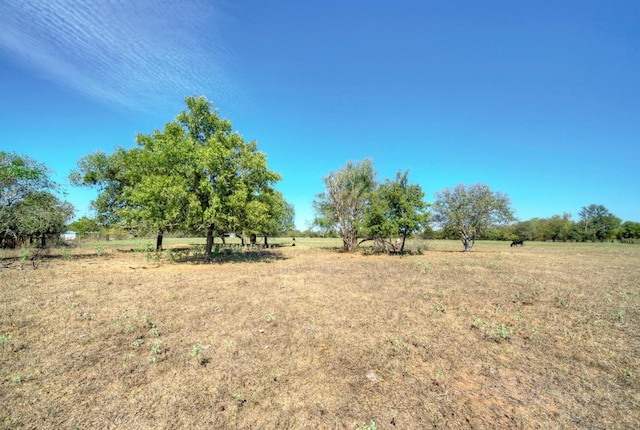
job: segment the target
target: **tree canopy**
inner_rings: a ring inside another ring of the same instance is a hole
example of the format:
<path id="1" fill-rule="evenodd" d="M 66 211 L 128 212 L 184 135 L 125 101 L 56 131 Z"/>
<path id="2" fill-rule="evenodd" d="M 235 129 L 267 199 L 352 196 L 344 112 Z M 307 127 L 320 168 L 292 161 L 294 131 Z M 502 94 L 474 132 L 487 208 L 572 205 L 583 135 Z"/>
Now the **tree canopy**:
<path id="1" fill-rule="evenodd" d="M 602 241 L 612 236 L 614 231 L 621 226 L 621 220 L 612 214 L 602 205 L 592 204 L 582 208 L 579 213 L 580 219 L 580 224 L 585 240 L 595 240 Z"/>
<path id="2" fill-rule="evenodd" d="M 436 193 L 436 198 L 433 204 L 434 216 L 434 221 L 441 225 L 444 229 L 455 231 L 458 236 L 462 241 L 465 251 L 470 252 L 475 242 L 482 232 L 494 226 L 508 223 L 515 220 L 508 196 L 501 193 L 491 191 L 487 185 L 481 184 L 467 186 L 460 184 L 452 189 L 448 188 Z"/>
<path id="3" fill-rule="evenodd" d="M 364 232 L 364 227 L 363 223 L 368 202 L 376 185 L 375 174 L 371 160 L 367 159 L 361 162 L 355 162 L 349 161 L 343 168 L 336 172 L 331 172 L 323 179 L 325 186 L 325 191 L 317 196 L 314 205 L 317 215 L 315 224 L 325 231 L 337 231 L 342 239 L 344 250 L 350 252 L 355 251 Z"/>
<path id="4" fill-rule="evenodd" d="M 388 252 L 403 253 L 407 237 L 424 229 L 429 219 L 428 206 L 424 199 L 424 193 L 419 184 L 410 184 L 408 178 L 408 171 L 397 173 L 395 180 L 386 179 L 371 195 L 368 209 L 365 214 L 364 226 L 368 237 L 378 242 L 380 246 Z"/>
<path id="5" fill-rule="evenodd" d="M 624 240 L 635 239 L 640 239 L 640 222 L 625 221 L 620 227 L 619 232 L 619 238 Z"/>
<path id="6" fill-rule="evenodd" d="M 28 239 L 32 240 L 38 237 L 41 246 L 45 246 L 47 237 L 56 236 L 64 230 L 65 225 L 73 215 L 73 206 L 61 200 L 56 196 L 58 185 L 50 179 L 50 171 L 45 165 L 25 156 L 18 155 L 14 153 L 0 152 L 0 245 L 6 247 L 14 247 Z"/>
<path id="7" fill-rule="evenodd" d="M 155 230 L 158 235 L 157 248 L 161 247 L 163 232 L 178 228 L 188 231 L 206 233 L 205 261 L 210 261 L 214 235 L 232 232 L 242 236 L 253 231 L 275 231 L 276 219 L 284 220 L 291 210 L 280 194 L 273 189 L 273 185 L 280 180 L 280 175 L 268 169 L 266 155 L 259 150 L 255 141 L 246 142 L 240 134 L 232 131 L 232 124 L 219 116 L 212 103 L 204 97 L 186 97 L 187 109 L 179 113 L 173 121 L 166 124 L 163 130 L 136 136 L 136 147 L 128 150 L 119 147 L 110 157 L 98 152 L 80 159 L 77 170 L 70 176 L 76 184 L 98 187 L 100 194 L 94 205 L 101 220 L 112 223 L 118 222 L 142 231 Z"/>
<path id="8" fill-rule="evenodd" d="M 331 172 L 324 179 L 325 191 L 317 196 L 314 205 L 316 212 L 315 225 L 326 233 L 337 232 L 343 242 L 343 250 L 353 252 L 361 242 L 374 239 L 376 247 L 388 252 L 404 252 L 406 238 L 426 227 L 429 217 L 427 210 L 428 206 L 424 201 L 424 193 L 419 185 L 409 183 L 408 172 L 398 172 L 394 181 L 388 179 L 381 183 L 376 182 L 376 174 L 371 160 L 367 159 L 360 162 L 349 162 L 337 172 Z"/>

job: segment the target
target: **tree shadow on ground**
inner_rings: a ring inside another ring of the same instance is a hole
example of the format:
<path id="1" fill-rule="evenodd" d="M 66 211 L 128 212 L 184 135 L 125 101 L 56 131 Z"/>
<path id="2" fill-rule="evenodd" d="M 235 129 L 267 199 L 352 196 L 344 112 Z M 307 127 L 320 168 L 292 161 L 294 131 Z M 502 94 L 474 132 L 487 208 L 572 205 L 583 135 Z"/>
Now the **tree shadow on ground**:
<path id="1" fill-rule="evenodd" d="M 110 259 L 116 254 L 138 254 L 145 257 L 147 261 L 160 264 L 164 263 L 185 264 L 213 264 L 255 262 L 269 262 L 289 259 L 282 252 L 277 251 L 277 247 L 270 248 L 256 247 L 217 247 L 212 250 L 212 257 L 210 262 L 205 262 L 203 246 L 196 245 L 184 247 L 167 248 L 161 251 L 147 249 L 143 250 L 131 248 L 112 248 L 108 251 L 89 251 L 77 253 L 65 252 L 61 253 L 51 252 L 53 249 L 46 249 L 31 250 L 30 255 L 3 256 L 0 260 L 0 269 L 18 268 L 16 269 L 47 267 L 50 262 L 57 261 L 83 261 L 95 259 Z"/>
<path id="2" fill-rule="evenodd" d="M 253 246 L 224 246 L 216 245 L 212 250 L 211 261 L 205 261 L 204 247 L 200 245 L 170 248 L 164 251 L 168 254 L 171 260 L 176 263 L 183 263 L 204 264 L 219 263 L 268 262 L 289 259 L 282 252 L 276 251 L 276 246 L 271 247 Z"/>

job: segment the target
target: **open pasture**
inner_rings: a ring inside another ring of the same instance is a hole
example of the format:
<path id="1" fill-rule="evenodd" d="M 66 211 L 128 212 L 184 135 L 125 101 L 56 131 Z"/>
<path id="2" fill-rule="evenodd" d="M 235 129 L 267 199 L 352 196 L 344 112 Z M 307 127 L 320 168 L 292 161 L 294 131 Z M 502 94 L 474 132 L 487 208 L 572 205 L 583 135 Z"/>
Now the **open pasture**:
<path id="1" fill-rule="evenodd" d="M 640 428 L 640 247 L 634 245 L 525 243 L 523 247 L 510 247 L 508 242 L 478 242 L 472 253 L 463 253 L 460 242 L 428 241 L 422 255 L 392 256 L 336 253 L 338 241 L 298 238 L 295 248 L 283 237 L 281 247 L 244 256 L 234 254 L 207 265 L 191 259 L 144 251 L 139 245 L 112 242 L 54 251 L 33 264 L 25 256 L 3 257 L 0 273 L 0 428 L 79 429 L 241 428 L 252 429 L 299 429 L 540 428 L 623 429 Z M 193 246 L 189 238 L 165 243 L 174 247 Z"/>

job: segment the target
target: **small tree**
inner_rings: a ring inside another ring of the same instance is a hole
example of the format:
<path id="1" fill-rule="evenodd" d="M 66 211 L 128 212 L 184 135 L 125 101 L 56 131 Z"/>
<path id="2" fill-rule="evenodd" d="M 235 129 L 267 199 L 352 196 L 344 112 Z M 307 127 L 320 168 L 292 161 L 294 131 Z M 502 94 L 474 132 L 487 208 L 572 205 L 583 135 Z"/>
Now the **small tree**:
<path id="1" fill-rule="evenodd" d="M 97 232 L 101 229 L 97 222 L 94 218 L 90 218 L 85 215 L 69 224 L 67 228 L 73 231 L 75 231 L 81 236 L 91 232 Z"/>
<path id="2" fill-rule="evenodd" d="M 295 226 L 294 221 L 294 217 L 295 213 L 293 205 L 286 201 L 281 193 L 275 190 L 270 190 L 259 195 L 252 208 L 249 208 L 250 216 L 250 220 L 249 225 L 252 226 L 251 233 L 256 234 L 261 234 L 264 239 L 264 245 L 268 247 L 268 236 L 273 236 L 280 235 L 292 230 Z"/>
<path id="3" fill-rule="evenodd" d="M 453 189 L 447 188 L 435 194 L 436 198 L 433 207 L 435 215 L 433 220 L 440 224 L 443 229 L 456 231 L 463 243 L 465 252 L 471 251 L 477 237 L 485 230 L 494 226 L 508 223 L 514 220 L 513 212 L 510 207 L 510 200 L 507 195 L 492 191 L 485 184 L 476 184 L 468 187 L 460 183 Z"/>
<path id="4" fill-rule="evenodd" d="M 427 209 L 428 205 L 424 200 L 424 194 L 419 184 L 409 184 L 408 171 L 403 173 L 398 172 L 394 182 L 388 179 L 373 192 L 368 210 L 365 217 L 365 229 L 368 236 L 381 243 L 385 250 L 403 253 L 407 237 L 422 230 L 427 223 L 429 216 Z"/>
<path id="5" fill-rule="evenodd" d="M 69 203 L 59 200 L 54 193 L 58 191 L 58 185 L 49 178 L 49 169 L 44 165 L 24 156 L 0 151 L 0 245 L 6 247 L 14 247 L 27 238 L 40 238 L 41 247 L 46 244 L 46 237 L 56 235 L 63 231 L 65 223 L 73 216 L 73 208 Z"/>
<path id="6" fill-rule="evenodd" d="M 336 172 L 330 172 L 323 180 L 325 184 L 325 191 L 317 196 L 314 205 L 317 215 L 314 224 L 327 232 L 337 231 L 342 239 L 343 243 L 343 249 L 348 252 L 353 252 L 359 244 L 359 239 L 363 233 L 363 225 L 365 210 L 376 184 L 372 161 L 367 159 L 361 162 L 349 162 L 340 170 Z"/>
<path id="7" fill-rule="evenodd" d="M 35 192 L 28 195 L 24 200 L 16 205 L 16 213 L 20 215 L 16 219 L 17 230 L 22 237 L 28 237 L 32 240 L 39 239 L 39 246 L 45 248 L 47 237 L 57 237 L 64 231 L 66 223 L 73 217 L 73 207 L 70 203 L 62 201 L 50 192 Z"/>

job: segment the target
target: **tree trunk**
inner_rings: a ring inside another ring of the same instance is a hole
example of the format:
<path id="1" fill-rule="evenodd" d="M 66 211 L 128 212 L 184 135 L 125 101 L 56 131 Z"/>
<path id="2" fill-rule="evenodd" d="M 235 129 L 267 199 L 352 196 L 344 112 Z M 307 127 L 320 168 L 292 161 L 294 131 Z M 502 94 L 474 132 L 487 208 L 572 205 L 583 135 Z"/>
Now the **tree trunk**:
<path id="1" fill-rule="evenodd" d="M 212 251 L 214 239 L 214 226 L 213 224 L 209 224 L 207 228 L 206 244 L 204 256 L 204 262 L 209 264 L 212 260 Z"/>
<path id="2" fill-rule="evenodd" d="M 47 247 L 46 246 L 46 235 L 44 234 L 42 234 L 41 239 L 40 247 L 43 248 Z"/>
<path id="3" fill-rule="evenodd" d="M 344 251 L 350 252 L 354 252 L 356 249 L 358 245 L 358 240 L 357 233 L 353 231 L 347 231 L 349 232 L 342 233 L 343 239 L 343 245 Z"/>
<path id="4" fill-rule="evenodd" d="M 163 233 L 163 232 L 164 231 L 160 230 L 157 235 L 156 247 L 156 251 L 162 251 Z"/>
<path id="5" fill-rule="evenodd" d="M 264 236 L 264 247 L 267 248 L 268 248 L 269 244 L 268 246 L 268 241 L 266 233 Z"/>
<path id="6" fill-rule="evenodd" d="M 405 244 L 406 238 L 406 234 L 403 234 L 402 236 L 402 240 L 400 250 L 400 254 L 403 255 L 404 251 Z"/>
<path id="7" fill-rule="evenodd" d="M 464 246 L 464 252 L 470 252 L 472 249 L 474 242 L 474 241 L 471 236 L 463 231 L 461 231 L 462 242 Z"/>

